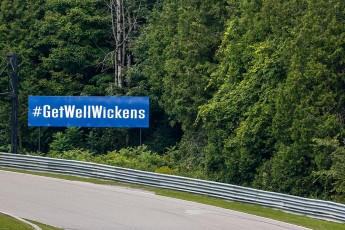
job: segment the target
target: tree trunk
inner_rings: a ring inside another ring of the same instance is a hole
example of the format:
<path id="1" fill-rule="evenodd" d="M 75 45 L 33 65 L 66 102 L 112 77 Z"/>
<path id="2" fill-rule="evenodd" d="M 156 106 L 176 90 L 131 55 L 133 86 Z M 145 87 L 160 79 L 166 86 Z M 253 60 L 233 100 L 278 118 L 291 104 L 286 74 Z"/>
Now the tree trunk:
<path id="1" fill-rule="evenodd" d="M 130 38 L 132 32 L 136 27 L 136 19 L 131 12 L 128 12 L 124 4 L 124 0 L 110 0 L 109 5 L 111 15 L 112 23 L 112 30 L 114 41 L 114 50 L 112 56 L 111 54 L 114 71 L 115 84 L 120 87 L 124 87 L 124 68 L 127 67 L 127 68 L 131 66 L 131 60 L 132 56 L 129 51 L 128 42 Z"/>
<path id="2" fill-rule="evenodd" d="M 115 51 L 110 55 L 112 64 L 114 68 L 114 81 L 117 86 L 118 82 L 118 70 L 116 67 L 118 62 L 117 59 L 117 49 L 118 45 L 117 38 L 117 32 L 116 15 L 114 11 L 116 10 L 116 6 L 114 2 L 114 0 L 111 0 L 109 6 L 110 11 L 111 15 L 112 29 L 113 36 L 115 43 Z"/>
<path id="3" fill-rule="evenodd" d="M 123 7 L 123 0 L 116 0 L 116 49 L 117 62 L 115 67 L 117 70 L 117 82 L 119 87 L 123 86 L 123 75 L 122 71 L 123 63 L 123 56 L 122 56 L 124 40 L 123 39 L 123 34 L 125 33 L 123 23 L 122 17 Z"/>

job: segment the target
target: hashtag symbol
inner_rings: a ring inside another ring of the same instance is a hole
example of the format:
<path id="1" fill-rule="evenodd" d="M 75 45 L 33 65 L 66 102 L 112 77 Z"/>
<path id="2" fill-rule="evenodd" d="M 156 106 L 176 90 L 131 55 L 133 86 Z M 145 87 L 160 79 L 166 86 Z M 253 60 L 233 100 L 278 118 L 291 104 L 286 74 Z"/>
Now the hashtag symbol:
<path id="1" fill-rule="evenodd" d="M 41 112 L 42 114 L 41 110 L 42 112 L 41 106 L 37 106 L 33 109 L 33 113 L 32 113 L 34 117 L 36 117 L 40 116 Z"/>

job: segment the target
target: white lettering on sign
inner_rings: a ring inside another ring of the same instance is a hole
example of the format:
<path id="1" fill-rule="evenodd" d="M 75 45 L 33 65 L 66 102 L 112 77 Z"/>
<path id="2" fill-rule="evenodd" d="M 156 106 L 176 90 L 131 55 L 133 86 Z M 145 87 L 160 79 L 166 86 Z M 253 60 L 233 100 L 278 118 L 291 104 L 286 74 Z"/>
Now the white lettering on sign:
<path id="1" fill-rule="evenodd" d="M 57 108 L 53 108 L 49 105 L 44 105 L 42 106 L 37 106 L 33 109 L 33 113 L 32 113 L 34 117 L 40 117 L 42 114 L 44 118 L 75 118 L 79 119 L 84 118 L 114 119 L 145 119 L 146 115 L 144 109 L 119 109 L 118 105 L 113 108 L 108 108 L 104 106 L 90 105 L 92 106 L 83 106 L 82 108 L 78 108 L 74 105 L 64 105 Z"/>

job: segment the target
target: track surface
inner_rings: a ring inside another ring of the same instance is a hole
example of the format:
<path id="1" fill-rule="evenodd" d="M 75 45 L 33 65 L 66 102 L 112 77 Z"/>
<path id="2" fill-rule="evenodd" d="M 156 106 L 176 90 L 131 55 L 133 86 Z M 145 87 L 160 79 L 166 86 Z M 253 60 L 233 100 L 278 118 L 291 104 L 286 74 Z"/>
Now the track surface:
<path id="1" fill-rule="evenodd" d="M 245 230 L 287 230 L 306 229 L 299 227 L 268 219 L 229 210 L 191 202 L 159 196 L 146 191 L 116 186 L 98 185 L 89 183 L 68 181 L 64 180 L 4 171 L 0 171 L 0 210 L 20 217 L 51 225 L 73 230 L 152 230 L 156 229 L 163 230 L 175 229 L 182 230 L 207 230 L 211 229 L 222 230 L 240 229 Z"/>

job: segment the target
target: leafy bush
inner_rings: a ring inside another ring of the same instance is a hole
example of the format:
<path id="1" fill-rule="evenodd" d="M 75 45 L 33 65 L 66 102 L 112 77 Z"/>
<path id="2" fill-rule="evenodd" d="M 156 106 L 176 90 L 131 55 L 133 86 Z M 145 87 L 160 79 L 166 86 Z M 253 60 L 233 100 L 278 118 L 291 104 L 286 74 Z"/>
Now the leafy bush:
<path id="1" fill-rule="evenodd" d="M 63 132 L 58 132 L 53 135 L 53 140 L 51 144 L 50 145 L 50 149 L 53 151 L 63 151 L 70 150 L 78 148 L 83 148 L 84 146 L 83 141 L 82 143 L 83 138 L 83 134 L 82 130 L 79 129 L 81 128 L 77 128 L 71 127 L 73 128 L 68 128 Z"/>
<path id="2" fill-rule="evenodd" d="M 55 158 L 59 158 L 68 160 L 72 160 L 83 161 L 92 162 L 93 160 L 92 154 L 89 150 L 81 149 L 72 149 L 74 150 L 60 151 L 50 151 L 47 155 L 48 157 Z"/>
<path id="3" fill-rule="evenodd" d="M 9 143 L 8 145 L 4 145 L 0 146 L 0 152 L 4 152 L 9 153 L 11 150 L 11 146 Z"/>
<path id="4" fill-rule="evenodd" d="M 161 156 L 149 150 L 145 145 L 134 148 L 132 147 L 125 148 L 118 151 L 112 151 L 105 155 L 96 156 L 93 161 L 97 163 L 110 165 L 147 171 L 154 171 L 159 168 L 167 164 L 166 160 Z"/>
<path id="5" fill-rule="evenodd" d="M 155 173 L 166 174 L 174 174 L 174 172 L 170 167 L 166 166 L 163 166 L 155 170 Z"/>

